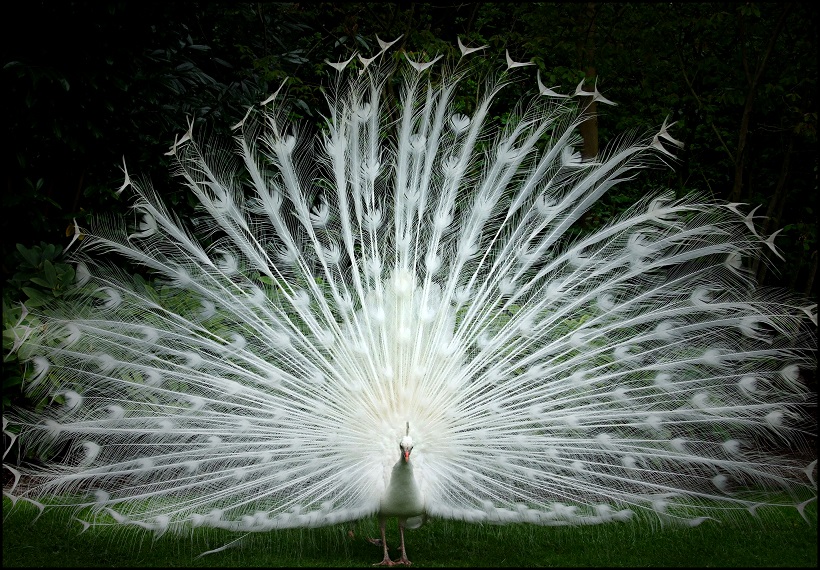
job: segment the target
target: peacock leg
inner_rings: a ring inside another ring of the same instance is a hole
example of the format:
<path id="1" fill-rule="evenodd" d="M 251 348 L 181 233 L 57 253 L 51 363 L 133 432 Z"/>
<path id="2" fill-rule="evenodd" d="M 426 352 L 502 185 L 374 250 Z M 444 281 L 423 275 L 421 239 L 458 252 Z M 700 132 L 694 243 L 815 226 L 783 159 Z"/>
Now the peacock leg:
<path id="1" fill-rule="evenodd" d="M 381 543 L 383 547 L 383 560 L 380 562 L 373 565 L 375 566 L 391 566 L 396 565 L 389 557 L 385 531 L 386 529 L 386 520 L 385 516 L 380 518 L 380 523 Z"/>
<path id="2" fill-rule="evenodd" d="M 396 564 L 403 564 L 408 566 L 412 564 L 410 560 L 407 557 L 405 549 L 404 532 L 406 521 L 406 519 L 399 518 L 399 522 L 400 538 L 401 538 L 400 549 L 401 556 L 399 560 L 394 562 Z"/>

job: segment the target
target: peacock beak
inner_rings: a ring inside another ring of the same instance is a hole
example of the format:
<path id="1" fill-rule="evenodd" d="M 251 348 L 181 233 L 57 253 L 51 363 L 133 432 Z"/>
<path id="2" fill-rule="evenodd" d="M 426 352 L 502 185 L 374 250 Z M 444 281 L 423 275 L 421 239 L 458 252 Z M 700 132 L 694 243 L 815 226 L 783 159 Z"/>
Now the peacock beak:
<path id="1" fill-rule="evenodd" d="M 409 462 L 409 458 L 410 452 L 409 450 L 405 450 L 404 453 L 404 459 L 406 463 Z"/>

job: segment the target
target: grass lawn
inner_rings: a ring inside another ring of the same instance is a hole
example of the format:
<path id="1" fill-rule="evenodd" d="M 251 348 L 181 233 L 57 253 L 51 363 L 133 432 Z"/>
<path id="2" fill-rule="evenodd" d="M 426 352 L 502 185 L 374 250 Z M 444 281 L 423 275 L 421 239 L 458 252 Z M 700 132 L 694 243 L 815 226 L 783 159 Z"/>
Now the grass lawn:
<path id="1" fill-rule="evenodd" d="M 817 567 L 817 510 L 815 501 L 805 511 L 811 523 L 806 523 L 794 509 L 766 509 L 758 520 L 749 516 L 737 522 L 706 522 L 695 528 L 666 527 L 653 529 L 642 523 L 616 523 L 591 527 L 538 527 L 526 525 L 493 526 L 434 520 L 419 529 L 406 532 L 408 555 L 416 566 L 601 566 L 754 567 L 766 566 Z M 50 509 L 33 523 L 38 511 L 34 506 L 22 502 L 12 509 L 10 500 L 3 498 L 3 567 L 231 567 L 238 566 L 293 567 L 367 567 L 381 559 L 381 549 L 363 540 L 365 536 L 378 536 L 376 519 L 366 520 L 354 526 L 355 538 L 349 538 L 347 526 L 273 532 L 248 536 L 235 547 L 199 558 L 198 554 L 224 545 L 242 534 L 200 529 L 186 536 L 166 535 L 155 541 L 153 535 L 131 528 L 92 529 L 80 535 L 81 525 Z M 388 527 L 388 543 L 398 545 L 398 531 L 394 520 Z"/>

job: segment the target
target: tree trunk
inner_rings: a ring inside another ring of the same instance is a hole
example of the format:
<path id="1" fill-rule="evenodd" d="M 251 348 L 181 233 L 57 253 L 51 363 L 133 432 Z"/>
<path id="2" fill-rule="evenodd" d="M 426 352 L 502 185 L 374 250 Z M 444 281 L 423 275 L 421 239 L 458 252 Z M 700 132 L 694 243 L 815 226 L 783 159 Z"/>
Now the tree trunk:
<path id="1" fill-rule="evenodd" d="M 807 296 L 811 295 L 812 288 L 814 279 L 816 274 L 817 266 L 817 257 L 818 259 L 817 251 L 815 251 L 812 256 L 813 261 L 806 284 L 804 292 Z"/>
<path id="2" fill-rule="evenodd" d="M 735 155 L 735 172 L 733 188 L 729 196 L 729 202 L 737 202 L 741 199 L 743 187 L 743 178 L 745 167 L 746 156 L 745 152 L 749 129 L 750 121 L 759 82 L 775 43 L 782 30 L 785 23 L 786 17 L 792 6 L 791 4 L 787 4 L 782 11 L 777 24 L 769 40 L 767 47 L 753 76 L 747 75 L 749 85 L 740 124 L 738 139 L 738 144 Z M 744 67 L 748 69 L 748 62 L 745 49 L 743 49 L 743 57 Z M 745 38 L 741 37 L 740 42 L 741 46 L 745 46 Z"/>
<path id="3" fill-rule="evenodd" d="M 584 36 L 579 38 L 578 47 L 579 57 L 585 70 L 585 85 L 581 88 L 585 91 L 594 92 L 594 81 L 597 74 L 595 66 L 595 51 L 596 7 L 595 3 L 588 3 L 586 9 L 587 24 Z M 599 149 L 597 113 L 597 103 L 590 97 L 581 97 L 580 103 L 583 107 L 585 114 L 589 117 L 579 125 L 579 131 L 583 139 L 582 160 L 586 161 L 594 159 L 598 155 Z"/>
<path id="4" fill-rule="evenodd" d="M 591 96 L 581 98 L 581 104 L 585 106 L 585 112 L 589 115 L 587 119 L 580 124 L 579 130 L 583 140 L 582 156 L 582 160 L 586 161 L 594 159 L 598 155 L 599 149 L 598 131 L 597 110 L 597 104 Z M 594 67 L 588 67 L 586 71 L 586 79 L 595 81 L 596 71 Z M 594 92 L 594 83 L 588 83 L 583 86 L 584 91 Z"/>
<path id="5" fill-rule="evenodd" d="M 786 181 L 788 177 L 791 156 L 793 151 L 794 133 L 789 134 L 789 140 L 783 161 L 781 171 L 775 191 L 768 205 L 760 234 L 764 237 L 778 228 L 786 199 Z M 766 264 L 760 262 L 760 258 L 757 258 L 754 263 L 752 269 L 757 276 L 758 282 L 762 284 L 766 273 Z"/>

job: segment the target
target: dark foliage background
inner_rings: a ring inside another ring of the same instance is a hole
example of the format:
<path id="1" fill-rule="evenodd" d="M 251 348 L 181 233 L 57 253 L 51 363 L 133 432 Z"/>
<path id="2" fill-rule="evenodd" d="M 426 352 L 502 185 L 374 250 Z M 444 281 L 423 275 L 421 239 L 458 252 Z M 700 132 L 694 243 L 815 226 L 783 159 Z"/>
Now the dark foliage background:
<path id="1" fill-rule="evenodd" d="M 57 295 L 72 282 L 73 270 L 61 262 L 60 251 L 71 240 L 74 219 L 83 227 L 94 214 L 109 213 L 129 217 L 128 198 L 114 194 L 122 182 L 122 160 L 126 159 L 131 174 L 149 179 L 181 215 L 193 205 L 169 175 L 170 157 L 163 155 L 192 118 L 196 131 L 229 141 L 230 127 L 244 116 L 246 109 L 272 93 L 287 75 L 294 116 L 318 124 L 325 103 L 320 88 L 329 76 L 325 60 L 346 59 L 354 50 L 367 55 L 377 50 L 375 35 L 391 40 L 403 33 L 397 48 L 430 56 L 455 49 L 457 35 L 468 45 L 489 44 L 484 57 L 499 64 L 508 48 L 514 59 L 536 61 L 544 83 L 568 94 L 585 78 L 619 106 L 600 108 L 592 138 L 603 146 L 619 132 L 656 129 L 667 116 L 676 123 L 672 134 L 686 143 L 674 170 L 652 170 L 633 183 L 616 186 L 581 222 L 590 230 L 658 187 L 671 187 L 680 195 L 695 191 L 760 208 L 758 224 L 766 235 L 781 227 L 777 241 L 785 260 L 755 268 L 761 284 L 788 287 L 816 298 L 817 237 L 815 199 L 818 185 L 817 110 L 817 11 L 807 3 L 333 3 L 134 2 L 100 1 L 52 2 L 30 1 L 3 8 L 2 111 L 6 145 L 3 153 L 2 258 L 5 325 L 17 318 L 16 302 Z M 508 110 L 525 91 L 535 92 L 534 69 L 528 68 L 532 77 L 511 87 L 496 108 Z M 7 356 L 4 392 L 17 386 L 22 375 L 7 373 L 20 363 Z"/>

